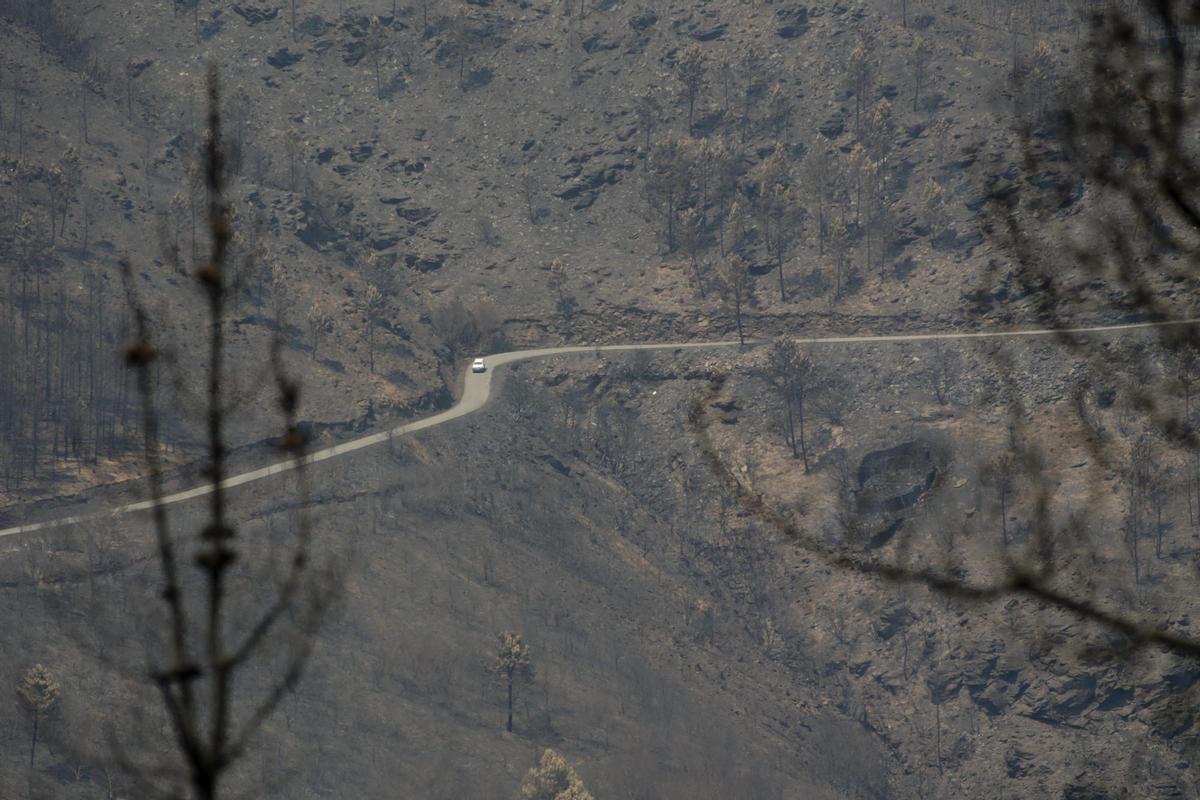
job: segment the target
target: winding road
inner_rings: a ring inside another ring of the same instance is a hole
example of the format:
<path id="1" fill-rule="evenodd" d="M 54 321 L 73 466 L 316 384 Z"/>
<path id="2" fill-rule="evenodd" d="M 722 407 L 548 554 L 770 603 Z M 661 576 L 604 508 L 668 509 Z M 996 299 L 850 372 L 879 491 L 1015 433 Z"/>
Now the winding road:
<path id="1" fill-rule="evenodd" d="M 497 367 L 521 361 L 573 353 L 700 349 L 740 346 L 738 341 L 552 347 L 495 354 L 487 357 L 488 371 L 481 373 L 466 372 L 463 392 L 458 402 L 450 408 L 435 415 L 314 451 L 304 458 L 304 464 L 313 464 L 352 453 L 468 415 L 482 408 L 490 399 L 492 375 Z M 1069 328 L 996 331 L 796 338 L 796 343 L 807 346 L 882 344 L 947 340 L 993 339 L 1066 335 L 1092 335 L 1196 324 L 1200 319 L 1183 319 L 1169 321 Z M 0 529 L 0 538 L 42 531 L 150 510 L 154 507 L 154 500 L 148 499 L 103 510 Z M 297 466 L 295 459 L 287 459 L 267 466 L 230 476 L 222 482 L 223 488 L 230 489 L 294 470 Z M 208 483 L 164 496 L 161 501 L 165 505 L 172 505 L 211 494 L 215 485 Z M 746 346 L 762 345 L 766 340 L 746 340 Z"/>

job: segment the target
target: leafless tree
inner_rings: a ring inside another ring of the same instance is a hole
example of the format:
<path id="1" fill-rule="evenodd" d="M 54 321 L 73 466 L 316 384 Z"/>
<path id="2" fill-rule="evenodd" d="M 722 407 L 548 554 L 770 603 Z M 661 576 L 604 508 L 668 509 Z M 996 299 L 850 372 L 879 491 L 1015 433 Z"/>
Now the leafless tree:
<path id="1" fill-rule="evenodd" d="M 676 76 L 681 86 L 681 96 L 687 110 L 687 130 L 690 135 L 693 129 L 695 107 L 703 82 L 706 69 L 703 52 L 698 44 L 692 44 L 685 48 L 679 56 L 675 66 Z"/>
<path id="2" fill-rule="evenodd" d="M 492 669 L 504 678 L 506 685 L 507 708 L 506 731 L 511 733 L 513 729 L 513 711 L 514 689 L 517 682 L 532 677 L 533 667 L 528 646 L 523 640 L 521 634 L 506 632 L 499 635 L 499 643 Z"/>
<path id="3" fill-rule="evenodd" d="M 704 231 L 701 213 L 696 207 L 690 207 L 683 210 L 679 216 L 680 241 L 689 258 L 696 287 L 702 299 L 706 294 L 704 282 L 701 272 L 699 255 L 704 246 Z"/>
<path id="4" fill-rule="evenodd" d="M 917 111 L 919 107 L 921 90 L 926 78 L 926 71 L 932 57 L 932 49 L 928 41 L 922 37 L 918 37 L 913 46 L 911 54 L 911 65 L 913 73 L 913 112 Z"/>
<path id="5" fill-rule="evenodd" d="M 869 102 L 869 93 L 872 87 L 875 74 L 875 62 L 871 54 L 871 48 L 865 43 L 855 47 L 849 55 L 848 71 L 850 75 L 852 84 L 851 88 L 855 96 L 855 131 L 858 136 L 861 131 L 861 116 Z"/>
<path id="6" fill-rule="evenodd" d="M 662 113 L 661 105 L 658 98 L 658 92 L 652 87 L 635 96 L 635 112 L 639 129 L 643 137 L 643 150 L 648 153 L 652 145 L 652 136 L 655 129 L 659 124 Z"/>
<path id="7" fill-rule="evenodd" d="M 780 337 L 773 342 L 768 353 L 768 375 L 779 390 L 784 407 L 787 426 L 786 435 L 794 458 L 803 458 L 805 472 L 810 471 L 810 466 L 805 433 L 805 401 L 812 382 L 814 373 L 812 360 L 791 337 Z"/>
<path id="8" fill-rule="evenodd" d="M 747 263 L 739 255 L 733 254 L 720 261 L 718 269 L 718 274 L 722 294 L 726 301 L 733 304 L 735 313 L 735 318 L 740 345 L 745 343 L 742 314 L 742 307 L 750 287 L 750 275 Z"/>
<path id="9" fill-rule="evenodd" d="M 222 136 L 217 75 L 214 67 L 208 75 L 208 128 L 203 159 L 211 251 L 194 273 L 207 306 L 207 357 L 204 369 L 208 491 L 207 519 L 193 537 L 178 537 L 163 500 L 165 483 L 161 453 L 160 424 L 153 365 L 162 351 L 151 316 L 136 291 L 130 263 L 123 265 L 132 316 L 133 339 L 126 352 L 126 361 L 135 372 L 143 409 L 144 455 L 147 463 L 159 563 L 162 569 L 165 628 L 161 659 L 148 676 L 162 696 L 174 741 L 192 797 L 198 800 L 218 799 L 233 767 L 247 754 L 255 735 L 297 684 L 308 661 L 318 628 L 332 596 L 332 582 L 315 561 L 308 516 L 303 516 L 271 599 L 247 617 L 246 598 L 237 597 L 236 570 L 245 556 L 228 508 L 226 427 L 229 410 L 226 330 L 229 287 L 226 266 L 231 235 L 225 195 L 226 170 Z M 304 438 L 296 423 L 298 389 L 279 364 L 277 346 L 272 359 L 285 428 L 279 445 L 293 456 L 304 483 Z M 258 694 L 233 690 L 237 677 L 264 660 L 281 670 Z M 201 584 L 195 588 L 185 572 L 189 566 L 196 570 Z"/>
<path id="10" fill-rule="evenodd" d="M 536 204 L 538 189 L 538 179 L 528 165 L 522 167 L 518 175 L 520 195 L 525 204 L 529 222 L 536 225 L 538 219 Z"/>

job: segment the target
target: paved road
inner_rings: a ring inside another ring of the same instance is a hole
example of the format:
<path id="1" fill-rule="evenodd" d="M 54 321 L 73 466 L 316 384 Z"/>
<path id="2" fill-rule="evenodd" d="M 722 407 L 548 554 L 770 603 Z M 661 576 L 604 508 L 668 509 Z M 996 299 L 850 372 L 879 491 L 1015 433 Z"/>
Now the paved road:
<path id="1" fill-rule="evenodd" d="M 305 457 L 306 464 L 312 464 L 348 454 L 383 443 L 395 438 L 440 425 L 479 410 L 490 398 L 491 380 L 496 368 L 514 362 L 574 353 L 693 349 L 735 347 L 740 344 L 736 341 L 557 347 L 508 352 L 487 357 L 489 371 L 482 373 L 466 372 L 463 394 L 458 403 L 447 410 L 429 417 L 315 451 Z M 1091 335 L 1195 324 L 1200 320 L 1184 320 L 1070 328 L 946 333 L 797 338 L 797 343 L 808 346 L 880 344 L 945 340 L 991 339 L 1053 336 L 1062 334 Z M 0 529 L 0 538 L 46 530 L 149 510 L 153 507 L 153 500 L 143 500 L 104 510 Z M 233 488 L 293 470 L 297 466 L 295 460 L 290 459 L 229 477 L 223 483 L 224 488 Z M 211 483 L 164 496 L 162 503 L 170 505 L 208 495 L 214 490 Z M 746 345 L 762 345 L 765 341 L 748 339 Z"/>

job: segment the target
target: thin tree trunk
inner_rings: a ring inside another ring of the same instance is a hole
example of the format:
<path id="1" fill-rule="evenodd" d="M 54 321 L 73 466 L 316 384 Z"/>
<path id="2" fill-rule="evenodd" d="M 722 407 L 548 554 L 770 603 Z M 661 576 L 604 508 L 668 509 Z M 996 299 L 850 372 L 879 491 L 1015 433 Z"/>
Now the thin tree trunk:
<path id="1" fill-rule="evenodd" d="M 1005 547 L 1009 546 L 1009 538 L 1007 528 L 1007 490 L 1002 486 L 1000 496 L 1002 524 L 1002 540 Z"/>
<path id="2" fill-rule="evenodd" d="M 800 448 L 806 474 L 810 471 L 809 461 L 807 455 L 805 439 L 803 393 L 797 397 L 798 407 L 799 437 L 800 441 Z"/>
<path id="3" fill-rule="evenodd" d="M 735 316 L 739 339 L 739 344 L 744 346 L 745 342 L 742 320 L 741 307 L 741 297 L 739 292 L 735 297 Z"/>
<path id="4" fill-rule="evenodd" d="M 788 385 L 784 387 L 787 395 L 785 402 L 788 430 L 788 438 L 791 446 L 793 458 L 799 458 L 796 445 L 796 440 L 792 408 L 791 386 Z"/>
<path id="5" fill-rule="evenodd" d="M 942 759 L 941 742 L 941 722 L 940 705 L 935 704 L 936 728 L 936 752 L 939 774 L 944 774 L 944 767 Z"/>
<path id="6" fill-rule="evenodd" d="M 507 717 L 506 730 L 511 733 L 513 729 L 513 677 L 511 673 L 508 675 L 507 688 Z"/>
<path id="7" fill-rule="evenodd" d="M 33 714 L 33 723 L 31 740 L 30 763 L 30 769 L 34 768 L 35 764 L 36 750 L 40 717 L 40 714 L 35 710 Z"/>

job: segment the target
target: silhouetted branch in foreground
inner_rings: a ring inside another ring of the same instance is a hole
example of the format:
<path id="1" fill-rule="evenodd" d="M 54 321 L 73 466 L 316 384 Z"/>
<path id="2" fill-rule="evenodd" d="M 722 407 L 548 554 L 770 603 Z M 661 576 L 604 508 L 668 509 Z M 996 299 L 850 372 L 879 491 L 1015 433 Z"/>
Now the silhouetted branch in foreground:
<path id="1" fill-rule="evenodd" d="M 123 263 L 126 289 L 133 316 L 133 339 L 126 352 L 127 363 L 135 371 L 142 404 L 146 462 L 154 505 L 153 522 L 163 578 L 162 598 L 166 609 L 167 644 L 163 662 L 152 668 L 150 677 L 161 695 L 193 798 L 200 800 L 216 799 L 231 768 L 246 752 L 254 735 L 296 686 L 311 655 L 316 634 L 331 601 L 333 583 L 328 573 L 314 568 L 312 527 L 308 515 L 301 513 L 272 597 L 248 615 L 234 579 L 247 553 L 230 518 L 226 495 L 227 449 L 225 431 L 227 413 L 226 306 L 231 291 L 226 272 L 227 248 L 232 236 L 230 211 L 225 200 L 226 165 L 221 134 L 218 79 L 214 68 L 208 75 L 208 125 L 203 155 L 211 246 L 209 257 L 194 273 L 206 302 L 205 419 L 208 479 L 212 482 L 205 519 L 196 535 L 177 539 L 163 503 L 164 481 L 152 366 L 159 355 L 154 324 L 134 288 L 130 264 Z M 304 502 L 309 498 L 304 456 L 306 442 L 297 425 L 298 386 L 282 369 L 279 341 L 275 342 L 270 356 L 284 429 L 279 446 L 295 459 Z M 260 670 L 271 670 L 275 675 L 252 692 L 241 687 L 235 695 L 234 680 L 264 660 Z"/>

